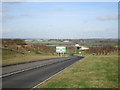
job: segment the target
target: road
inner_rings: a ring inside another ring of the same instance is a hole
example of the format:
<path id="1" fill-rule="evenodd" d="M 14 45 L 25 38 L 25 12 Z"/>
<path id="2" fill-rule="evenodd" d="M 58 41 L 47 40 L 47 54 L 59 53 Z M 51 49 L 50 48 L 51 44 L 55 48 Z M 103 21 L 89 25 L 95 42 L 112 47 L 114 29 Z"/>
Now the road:
<path id="1" fill-rule="evenodd" d="M 64 69 L 74 63 L 78 61 L 84 57 L 80 57 L 76 56 L 74 57 L 62 59 L 61 60 L 59 59 L 56 63 L 56 60 L 54 59 L 50 59 L 53 60 L 52 63 L 48 64 L 50 63 L 46 63 L 46 65 L 31 69 L 27 70 L 23 72 L 18 73 L 3 77 L 2 80 L 3 89 L 4 88 L 33 88 L 33 87 L 41 82 L 42 82 L 51 76 Z"/>
<path id="2" fill-rule="evenodd" d="M 61 61 L 68 59 L 70 59 L 70 57 L 66 57 L 68 58 L 57 58 L 46 60 L 41 60 L 34 62 L 21 64 L 8 66 L 2 68 L 2 75 L 0 75 L 1 76 L 6 76 L 13 73 L 22 72 L 23 69 L 23 71 L 26 70 L 30 69 L 34 67 L 34 68 L 37 67 L 38 67 L 48 64 Z M 74 57 L 73 56 L 73 58 L 74 58 Z"/>

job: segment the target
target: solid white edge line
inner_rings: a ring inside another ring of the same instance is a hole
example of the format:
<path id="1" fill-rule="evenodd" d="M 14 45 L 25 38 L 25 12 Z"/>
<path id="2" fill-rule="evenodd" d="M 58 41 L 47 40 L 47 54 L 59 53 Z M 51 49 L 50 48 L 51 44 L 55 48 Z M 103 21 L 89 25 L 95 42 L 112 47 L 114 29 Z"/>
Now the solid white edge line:
<path id="1" fill-rule="evenodd" d="M 51 64 L 56 63 L 58 62 L 54 62 L 50 63 L 38 66 L 34 67 L 30 68 L 32 67 L 24 69 L 13 72 L 6 74 L 0 76 L 0 78 L 6 77 L 11 75 L 16 74 L 22 72 L 23 72 L 37 68 Z M 59 62 L 64 61 L 66 60 L 60 60 L 62 61 L 57 61 Z"/>
<path id="2" fill-rule="evenodd" d="M 50 77 L 46 79 L 40 83 L 34 86 L 33 86 L 31 90 L 34 88 L 35 88 L 49 80 L 55 76 L 59 74 L 65 70 L 69 68 L 75 64 L 75 63 L 79 62 L 85 58 L 80 59 L 79 61 L 77 61 L 69 66 L 65 68 L 57 73 L 56 73 Z"/>
<path id="3" fill-rule="evenodd" d="M 23 72 L 33 69 L 41 67 L 46 65 L 53 64 L 51 63 L 47 63 L 49 64 L 45 64 L 43 65 L 30 68 L 19 70 L 15 72 L 9 73 L 10 74 L 1 75 L 0 78 L 4 77 L 15 74 L 22 72 Z"/>

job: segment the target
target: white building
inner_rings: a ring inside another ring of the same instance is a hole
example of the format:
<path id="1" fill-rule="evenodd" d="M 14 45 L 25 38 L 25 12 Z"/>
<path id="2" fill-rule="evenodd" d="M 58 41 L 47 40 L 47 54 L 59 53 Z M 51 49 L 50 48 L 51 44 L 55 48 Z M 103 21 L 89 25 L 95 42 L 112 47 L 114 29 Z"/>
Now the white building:
<path id="1" fill-rule="evenodd" d="M 88 50 L 89 48 L 82 46 L 81 46 L 80 50 Z"/>

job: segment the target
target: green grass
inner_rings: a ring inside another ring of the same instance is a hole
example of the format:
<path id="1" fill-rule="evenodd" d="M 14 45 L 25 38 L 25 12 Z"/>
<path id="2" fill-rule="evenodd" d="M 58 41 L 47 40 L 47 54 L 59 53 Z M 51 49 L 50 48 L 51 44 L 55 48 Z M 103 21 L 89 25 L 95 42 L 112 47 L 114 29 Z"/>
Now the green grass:
<path id="1" fill-rule="evenodd" d="M 16 57 L 7 59 L 6 60 L 2 60 L 2 66 L 14 64 L 16 64 L 28 62 L 41 60 L 45 59 L 58 58 L 58 56 L 43 56 L 31 54 L 32 55 L 28 54 L 30 55 L 17 55 Z"/>
<path id="2" fill-rule="evenodd" d="M 27 53 L 23 54 L 19 52 L 11 51 L 12 50 L 3 49 L 2 52 L 2 66 L 14 64 L 22 63 L 34 61 L 46 59 L 54 58 L 58 58 L 58 56 L 56 55 L 52 55 L 46 54 L 42 53 L 44 54 L 38 54 L 31 52 L 33 53 Z"/>
<path id="3" fill-rule="evenodd" d="M 118 88 L 118 57 L 117 55 L 113 55 L 103 56 L 105 55 L 97 56 L 92 56 L 91 55 L 87 56 L 82 60 L 78 62 L 68 69 L 67 69 L 61 73 L 45 83 L 38 87 L 39 88 Z"/>

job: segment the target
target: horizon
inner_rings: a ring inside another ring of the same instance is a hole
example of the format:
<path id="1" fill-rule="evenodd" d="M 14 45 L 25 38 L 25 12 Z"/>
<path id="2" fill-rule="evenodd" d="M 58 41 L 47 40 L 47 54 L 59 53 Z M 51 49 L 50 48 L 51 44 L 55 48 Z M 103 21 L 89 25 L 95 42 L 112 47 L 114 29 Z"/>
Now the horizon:
<path id="1" fill-rule="evenodd" d="M 1 39 L 19 39 L 32 40 L 49 40 L 54 38 L 46 39 L 48 38 L 46 38 L 0 38 Z M 118 40 L 120 38 L 79 38 L 84 40 L 87 39 L 98 39 L 103 40 L 101 39 L 106 40 L 110 40 L 108 39 L 114 40 Z M 61 38 L 57 39 L 56 37 L 55 41 L 56 39 L 59 40 L 74 40 L 72 39 L 66 39 L 68 38 L 59 39 Z M 78 40 L 80 39 L 75 39 Z"/>

